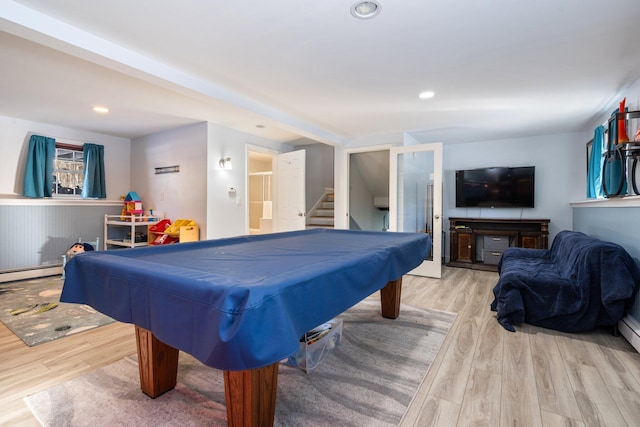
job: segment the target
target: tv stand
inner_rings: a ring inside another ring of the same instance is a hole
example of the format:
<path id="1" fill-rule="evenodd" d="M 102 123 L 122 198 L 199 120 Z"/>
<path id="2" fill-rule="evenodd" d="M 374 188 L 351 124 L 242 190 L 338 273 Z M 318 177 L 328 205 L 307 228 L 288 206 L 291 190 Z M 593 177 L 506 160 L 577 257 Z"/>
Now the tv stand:
<path id="1" fill-rule="evenodd" d="M 504 250 L 508 247 L 516 247 L 536 249 L 548 249 L 548 237 L 549 219 L 512 219 L 468 218 L 449 218 L 450 224 L 450 258 L 448 266 L 491 271 L 497 271 L 497 266 Z"/>

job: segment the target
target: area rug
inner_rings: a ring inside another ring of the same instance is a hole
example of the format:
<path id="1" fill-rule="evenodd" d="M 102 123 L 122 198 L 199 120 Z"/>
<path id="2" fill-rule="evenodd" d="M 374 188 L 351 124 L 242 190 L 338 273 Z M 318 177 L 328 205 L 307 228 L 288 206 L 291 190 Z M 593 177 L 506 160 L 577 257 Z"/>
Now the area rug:
<path id="1" fill-rule="evenodd" d="M 340 316 L 343 320 L 342 340 L 310 374 L 282 363 L 279 370 L 275 426 L 394 426 L 398 425 L 438 352 L 455 318 L 453 313 L 402 306 L 400 317 L 394 321 L 380 317 L 380 301 L 366 300 Z M 140 391 L 136 359 L 129 358 L 34 395 L 25 397 L 25 401 L 43 426 L 86 426 L 107 425 L 132 426 L 227 426 L 222 372 L 204 365 L 181 351 L 177 387 L 153 400 Z"/>
<path id="2" fill-rule="evenodd" d="M 31 280 L 10 282 L 0 284 L 0 320 L 16 335 L 29 346 L 34 346 L 114 322 L 114 319 L 104 315 L 86 305 L 62 303 L 59 300 L 63 285 L 63 281 L 59 275 Z"/>

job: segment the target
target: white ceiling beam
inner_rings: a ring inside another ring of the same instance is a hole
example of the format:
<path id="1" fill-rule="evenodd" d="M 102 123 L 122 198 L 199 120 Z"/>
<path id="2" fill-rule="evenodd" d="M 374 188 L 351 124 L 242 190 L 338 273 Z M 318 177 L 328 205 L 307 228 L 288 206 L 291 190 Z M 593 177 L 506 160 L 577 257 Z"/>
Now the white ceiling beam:
<path id="1" fill-rule="evenodd" d="M 178 68 L 158 61 L 90 33 L 10 0 L 0 0 L 0 30 L 63 52 L 122 73 L 157 85 L 164 88 L 174 90 L 187 94 L 205 96 L 257 114 L 276 122 L 284 129 L 316 141 L 332 145 L 343 145 L 347 139 L 268 105 L 261 103 L 194 74 L 188 73 Z"/>

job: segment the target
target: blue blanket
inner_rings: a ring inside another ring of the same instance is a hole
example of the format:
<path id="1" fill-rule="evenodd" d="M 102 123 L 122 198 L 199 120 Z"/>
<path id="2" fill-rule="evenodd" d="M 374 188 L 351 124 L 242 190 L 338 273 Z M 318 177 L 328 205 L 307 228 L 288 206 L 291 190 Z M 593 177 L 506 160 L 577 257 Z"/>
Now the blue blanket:
<path id="1" fill-rule="evenodd" d="M 490 308 L 497 313 L 497 319 L 505 329 L 515 332 L 514 325 L 524 322 L 543 327 L 568 332 L 586 331 L 598 326 L 614 325 L 625 316 L 632 303 L 640 281 L 640 271 L 636 263 L 621 246 L 593 238 L 579 232 L 562 231 L 555 238 L 549 250 L 510 248 L 504 251 L 499 267 L 500 278 L 493 291 L 495 298 Z"/>

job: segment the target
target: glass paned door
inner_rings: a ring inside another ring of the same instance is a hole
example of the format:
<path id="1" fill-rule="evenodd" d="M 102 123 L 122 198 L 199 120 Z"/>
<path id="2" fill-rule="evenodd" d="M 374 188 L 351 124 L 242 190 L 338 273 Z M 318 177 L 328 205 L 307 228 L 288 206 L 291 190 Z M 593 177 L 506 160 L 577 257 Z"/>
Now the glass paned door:
<path id="1" fill-rule="evenodd" d="M 441 278 L 442 246 L 442 143 L 435 143 L 391 148 L 390 161 L 390 230 L 404 232 L 418 232 L 430 234 L 432 246 L 430 251 L 423 263 L 409 274 Z"/>

